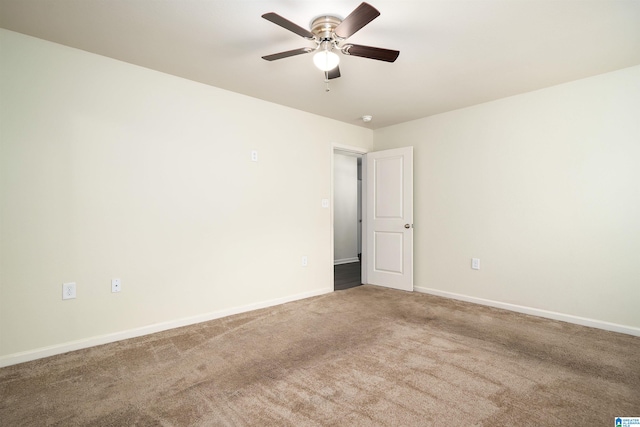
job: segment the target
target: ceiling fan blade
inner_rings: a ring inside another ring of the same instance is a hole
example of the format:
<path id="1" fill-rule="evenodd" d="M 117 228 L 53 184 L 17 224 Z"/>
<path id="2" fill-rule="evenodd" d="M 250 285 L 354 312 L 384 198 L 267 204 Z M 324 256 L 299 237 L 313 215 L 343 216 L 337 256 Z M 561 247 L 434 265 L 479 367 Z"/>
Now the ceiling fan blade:
<path id="1" fill-rule="evenodd" d="M 378 60 L 389 62 L 394 62 L 397 58 L 400 52 L 396 50 L 392 50 L 374 47 L 365 46 L 361 45 L 349 44 L 342 48 L 343 53 L 348 55 L 361 57 Z"/>
<path id="2" fill-rule="evenodd" d="M 315 49 L 309 48 L 301 48 L 299 49 L 291 50 L 265 56 L 261 57 L 268 61 L 272 61 L 289 57 L 312 52 Z"/>
<path id="3" fill-rule="evenodd" d="M 365 2 L 363 2 L 336 27 L 334 31 L 335 35 L 343 40 L 354 34 L 370 22 L 380 15 L 380 12 L 372 6 Z"/>
<path id="4" fill-rule="evenodd" d="M 333 69 L 328 71 L 327 73 L 327 77 L 329 80 L 337 78 L 341 76 L 339 68 L 339 66 L 337 66 Z"/>
<path id="5" fill-rule="evenodd" d="M 280 26 L 304 38 L 313 40 L 315 37 L 313 33 L 306 29 L 305 29 L 275 13 L 271 12 L 262 15 L 263 18 Z"/>

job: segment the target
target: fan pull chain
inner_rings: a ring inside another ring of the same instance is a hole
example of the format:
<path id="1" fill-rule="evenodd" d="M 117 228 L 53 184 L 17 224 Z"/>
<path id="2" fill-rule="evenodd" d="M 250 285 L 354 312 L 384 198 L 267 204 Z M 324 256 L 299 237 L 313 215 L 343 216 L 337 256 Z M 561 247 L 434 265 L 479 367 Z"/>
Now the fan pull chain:
<path id="1" fill-rule="evenodd" d="M 326 71 L 324 72 L 325 76 L 325 92 L 329 92 L 330 91 L 329 84 L 328 71 Z"/>

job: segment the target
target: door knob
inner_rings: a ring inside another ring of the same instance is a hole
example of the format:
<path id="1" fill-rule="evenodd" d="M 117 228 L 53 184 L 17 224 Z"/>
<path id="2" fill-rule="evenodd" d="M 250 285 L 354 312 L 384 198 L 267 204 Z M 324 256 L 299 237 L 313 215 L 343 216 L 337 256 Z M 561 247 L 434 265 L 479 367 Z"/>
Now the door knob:
<path id="1" fill-rule="evenodd" d="M 406 224 L 405 223 L 404 228 L 408 229 L 411 228 L 411 225 L 409 224 Z"/>

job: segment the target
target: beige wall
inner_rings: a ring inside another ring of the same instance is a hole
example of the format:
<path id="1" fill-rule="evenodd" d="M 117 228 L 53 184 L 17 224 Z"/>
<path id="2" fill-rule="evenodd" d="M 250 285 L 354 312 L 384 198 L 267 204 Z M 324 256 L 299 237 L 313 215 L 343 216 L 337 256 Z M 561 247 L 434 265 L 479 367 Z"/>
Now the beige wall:
<path id="1" fill-rule="evenodd" d="M 0 365 L 183 324 L 249 308 L 330 291 L 332 275 L 330 210 L 320 208 L 321 198 L 330 198 L 332 143 L 379 149 L 413 145 L 415 160 L 415 285 L 419 289 L 519 305 L 640 328 L 638 266 L 640 255 L 640 66 L 371 132 L 360 128 L 3 30 L 0 34 Z M 61 301 L 61 284 L 75 280 L 79 298 Z M 122 278 L 122 293 L 110 293 L 110 279 Z M 481 271 L 470 270 L 470 257 L 481 258 Z M 259 150 L 259 163 L 250 162 L 250 150 Z M 301 255 L 309 256 L 309 267 L 300 267 Z"/>
<path id="2" fill-rule="evenodd" d="M 0 29 L 1 55 L 0 93 L 0 365 L 153 330 L 195 320 L 248 307 L 332 291 L 331 210 L 321 208 L 321 198 L 330 198 L 332 142 L 371 149 L 371 131 Z M 61 301 L 62 283 L 77 282 L 77 300 Z M 122 279 L 122 293 L 112 295 L 110 279 Z M 250 162 L 250 150 L 259 150 L 259 163 Z M 308 255 L 309 267 L 301 267 L 301 256 Z"/>
<path id="3" fill-rule="evenodd" d="M 639 66 L 374 131 L 374 150 L 414 145 L 415 204 L 415 286 L 421 290 L 523 306 L 632 327 L 640 332 L 640 219 L 640 70 Z M 481 271 L 470 270 L 471 257 L 481 258 Z"/>

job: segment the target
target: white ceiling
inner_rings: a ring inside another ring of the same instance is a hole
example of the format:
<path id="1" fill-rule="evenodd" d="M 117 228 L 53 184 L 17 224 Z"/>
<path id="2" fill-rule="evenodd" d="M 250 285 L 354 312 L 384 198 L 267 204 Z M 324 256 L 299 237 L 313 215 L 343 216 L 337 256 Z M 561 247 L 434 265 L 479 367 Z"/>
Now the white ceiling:
<path id="1" fill-rule="evenodd" d="M 382 14 L 348 40 L 354 43 L 400 50 L 400 56 L 394 64 L 356 57 L 341 57 L 341 78 L 331 81 L 329 93 L 325 92 L 323 74 L 313 66 L 311 55 L 302 55 L 271 62 L 263 60 L 260 56 L 313 45 L 296 35 L 261 18 L 265 12 L 275 12 L 305 28 L 315 16 L 328 13 L 345 17 L 359 4 L 359 0 L 328 1 L 276 0 L 258 1 L 236 0 L 0 0 L 0 27 L 30 35 L 320 115 L 373 129 L 640 64 L 640 0 L 369 0 Z M 374 117 L 367 125 L 359 119 L 365 113 Z"/>

